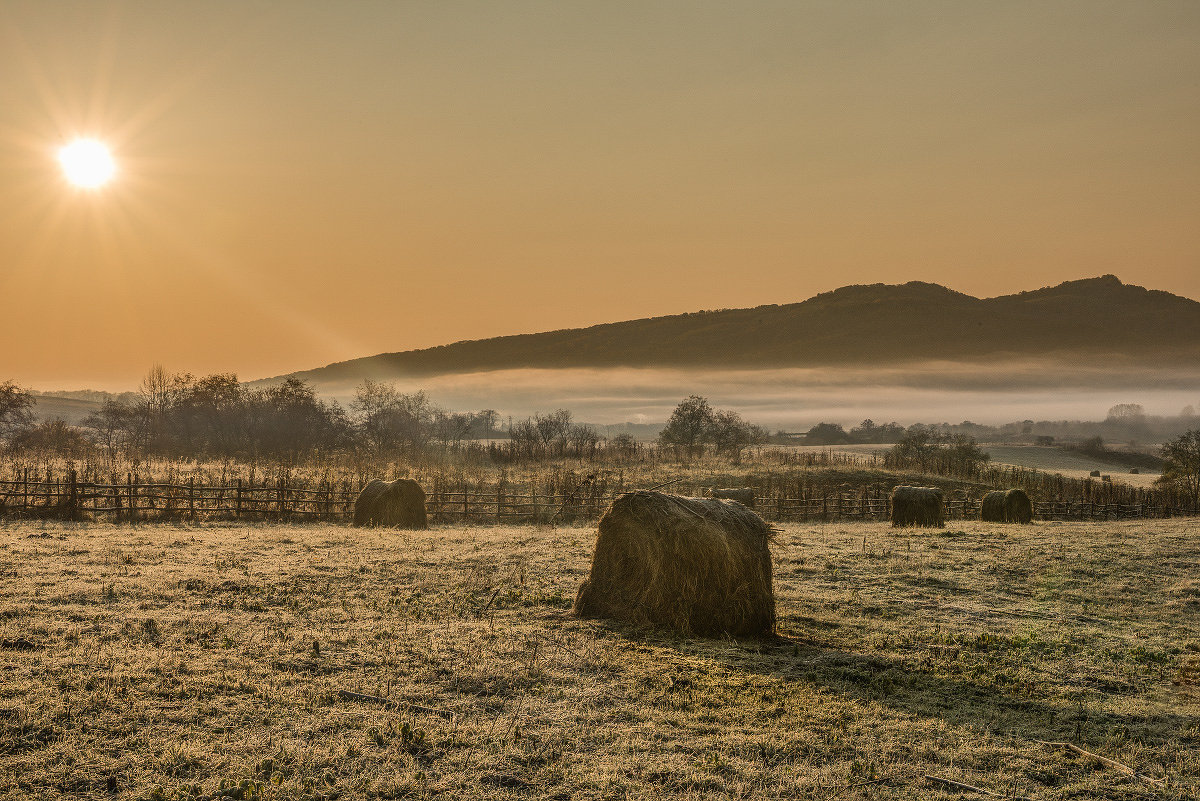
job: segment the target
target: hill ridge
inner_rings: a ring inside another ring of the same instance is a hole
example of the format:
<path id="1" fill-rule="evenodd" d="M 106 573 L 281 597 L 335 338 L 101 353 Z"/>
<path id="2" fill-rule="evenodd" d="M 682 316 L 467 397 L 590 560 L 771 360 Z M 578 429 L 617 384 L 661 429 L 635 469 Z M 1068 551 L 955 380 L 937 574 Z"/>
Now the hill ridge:
<path id="1" fill-rule="evenodd" d="M 931 282 L 852 284 L 793 303 L 692 312 L 596 324 L 591 326 L 459 341 L 427 348 L 367 356 L 254 382 L 265 383 L 293 376 L 319 383 L 362 377 L 386 379 L 522 368 L 614 367 L 762 368 L 892 364 L 934 360 L 965 361 L 1007 356 L 1045 356 L 1055 354 L 1135 360 L 1160 364 L 1200 356 L 1200 302 L 1124 282 L 1108 274 L 992 298 L 978 298 Z"/>

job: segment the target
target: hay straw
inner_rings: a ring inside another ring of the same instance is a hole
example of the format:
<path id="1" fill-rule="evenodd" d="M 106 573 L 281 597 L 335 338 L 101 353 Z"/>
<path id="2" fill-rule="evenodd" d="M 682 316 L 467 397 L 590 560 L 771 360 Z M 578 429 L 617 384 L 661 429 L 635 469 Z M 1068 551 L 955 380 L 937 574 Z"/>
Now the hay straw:
<path id="1" fill-rule="evenodd" d="M 1005 490 L 998 490 L 987 493 L 982 500 L 981 509 L 981 519 L 990 522 L 1015 523 L 1030 523 L 1032 519 L 1032 504 L 1027 494 L 1019 488 Z"/>
<path id="2" fill-rule="evenodd" d="M 379 525 L 413 529 L 424 529 L 428 527 L 424 492 L 417 482 L 411 479 L 398 479 L 389 483 L 375 478 L 365 486 L 356 499 L 353 526 Z"/>
<path id="3" fill-rule="evenodd" d="M 757 515 L 740 504 L 716 499 L 687 498 L 657 492 L 639 491 L 618 496 L 601 519 L 590 577 L 579 589 L 574 608 L 580 616 L 610 618 L 643 625 L 663 626 L 693 634 L 767 635 L 774 631 L 775 615 L 769 543 L 773 530 Z"/>
<path id="4" fill-rule="evenodd" d="M 893 527 L 905 526 L 944 527 L 945 519 L 942 489 L 927 487 L 917 487 L 900 485 L 894 488 L 891 497 L 891 523 Z"/>
<path id="5" fill-rule="evenodd" d="M 755 494 L 753 489 L 749 487 L 744 487 L 740 488 L 714 488 L 710 489 L 709 493 L 712 498 L 720 499 L 724 499 L 736 501 L 748 507 L 753 507 L 755 503 Z"/>

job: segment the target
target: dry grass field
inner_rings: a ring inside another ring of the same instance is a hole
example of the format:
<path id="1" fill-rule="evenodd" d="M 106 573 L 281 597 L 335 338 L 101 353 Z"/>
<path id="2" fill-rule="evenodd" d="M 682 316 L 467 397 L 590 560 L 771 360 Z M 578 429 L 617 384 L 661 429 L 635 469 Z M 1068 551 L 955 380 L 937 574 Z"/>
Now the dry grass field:
<path id="1" fill-rule="evenodd" d="M 569 603 L 588 566 L 594 534 L 591 528 L 443 527 L 420 533 L 291 525 L 114 525 L 0 522 L 0 798 L 278 799 L 441 798 L 988 798 L 926 777 L 936 776 L 1006 796 L 1036 798 L 1200 798 L 1200 538 L 1195 520 L 1095 524 L 1042 523 L 1024 527 L 952 522 L 945 530 L 894 532 L 881 523 L 785 525 L 774 547 L 780 640 L 693 639 L 572 618 Z M 1130 767 L 1141 777 L 1041 740 L 1070 743 Z M 342 692 L 387 698 L 391 706 Z"/>

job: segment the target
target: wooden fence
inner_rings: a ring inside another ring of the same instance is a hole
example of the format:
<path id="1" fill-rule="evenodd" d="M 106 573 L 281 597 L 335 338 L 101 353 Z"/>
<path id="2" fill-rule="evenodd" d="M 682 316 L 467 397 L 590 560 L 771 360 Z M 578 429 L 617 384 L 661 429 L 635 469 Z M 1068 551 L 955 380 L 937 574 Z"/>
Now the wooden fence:
<path id="1" fill-rule="evenodd" d="M 63 479 L 33 476 L 27 471 L 19 480 L 0 480 L 0 516 L 68 519 L 109 519 L 119 522 L 163 520 L 300 520 L 345 522 L 351 519 L 359 488 L 344 481 L 300 485 L 280 479 L 269 482 L 242 482 L 219 486 L 199 486 L 192 478 L 185 482 L 142 482 L 131 473 L 124 483 L 102 483 L 78 480 L 73 470 Z M 563 523 L 596 520 L 619 493 L 585 485 L 576 493 L 562 494 L 511 491 L 501 488 L 490 492 L 433 488 L 426 496 L 427 511 L 432 522 L 521 523 Z M 758 499 L 754 510 L 771 521 L 818 521 L 887 520 L 891 509 L 886 492 L 876 488 L 799 498 L 765 497 Z M 1102 520 L 1197 515 L 1197 509 L 1140 503 L 1104 503 L 1083 500 L 1035 502 L 1035 517 L 1048 520 Z M 945 502 L 948 519 L 978 519 L 980 501 L 951 496 Z M 699 494 L 699 487 L 674 490 Z"/>
<path id="2" fill-rule="evenodd" d="M 351 516 L 357 491 L 331 484 L 320 484 L 315 487 L 290 485 L 281 479 L 273 482 L 251 483 L 241 481 L 223 486 L 203 486 L 190 479 L 185 482 L 143 482 L 130 473 L 125 483 L 101 483 L 79 480 L 72 470 L 63 481 L 26 476 L 15 480 L 0 480 L 0 513 L 34 517 L 72 519 L 111 517 L 117 521 L 200 519 L 295 519 L 342 520 Z"/>

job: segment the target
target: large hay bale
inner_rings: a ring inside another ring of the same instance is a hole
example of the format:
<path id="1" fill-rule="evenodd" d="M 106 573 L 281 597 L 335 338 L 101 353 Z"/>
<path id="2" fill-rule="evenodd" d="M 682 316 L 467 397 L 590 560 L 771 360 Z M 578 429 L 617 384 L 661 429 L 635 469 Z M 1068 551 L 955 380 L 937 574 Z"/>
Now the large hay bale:
<path id="1" fill-rule="evenodd" d="M 893 527 L 905 526 L 944 527 L 945 519 L 942 490 L 938 488 L 906 486 L 902 485 L 894 487 L 891 497 L 891 523 Z"/>
<path id="2" fill-rule="evenodd" d="M 769 542 L 773 529 L 756 514 L 739 504 L 719 499 L 688 498 L 651 491 L 638 491 L 618 496 L 600 520 L 590 577 L 580 586 L 573 609 L 580 616 L 610 618 L 634 623 L 669 627 L 685 633 L 704 635 L 767 635 L 774 631 L 775 615 Z"/>
<path id="3" fill-rule="evenodd" d="M 412 529 L 424 529 L 428 527 L 424 492 L 416 481 L 409 479 L 400 479 L 390 482 L 374 479 L 365 486 L 356 499 L 353 526 L 388 526 Z"/>
<path id="4" fill-rule="evenodd" d="M 709 491 L 710 497 L 718 499 L 724 499 L 736 501 L 748 507 L 753 507 L 755 503 L 755 494 L 753 489 L 749 487 L 743 487 L 741 488 L 711 488 Z"/>
<path id="5" fill-rule="evenodd" d="M 1027 494 L 1019 488 L 987 492 L 984 497 L 981 506 L 981 520 L 991 522 L 1014 523 L 1030 523 L 1032 519 L 1032 504 Z"/>

